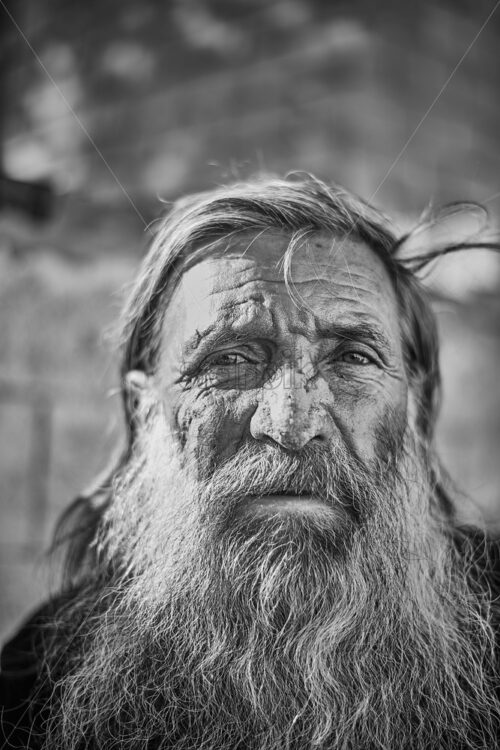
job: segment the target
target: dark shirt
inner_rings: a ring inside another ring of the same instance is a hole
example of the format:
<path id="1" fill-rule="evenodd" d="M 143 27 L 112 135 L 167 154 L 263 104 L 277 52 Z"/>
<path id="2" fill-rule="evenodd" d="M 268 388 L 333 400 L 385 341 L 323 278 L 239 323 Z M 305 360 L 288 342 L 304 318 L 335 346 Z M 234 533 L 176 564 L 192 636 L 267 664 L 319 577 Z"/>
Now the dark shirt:
<path id="1" fill-rule="evenodd" d="M 24 623 L 16 634 L 4 646 L 0 658 L 0 748 L 20 748 L 34 750 L 42 746 L 43 708 L 41 698 L 37 701 L 37 683 L 40 673 L 41 634 L 45 623 L 51 619 L 59 604 L 59 600 L 52 600 L 33 613 Z"/>

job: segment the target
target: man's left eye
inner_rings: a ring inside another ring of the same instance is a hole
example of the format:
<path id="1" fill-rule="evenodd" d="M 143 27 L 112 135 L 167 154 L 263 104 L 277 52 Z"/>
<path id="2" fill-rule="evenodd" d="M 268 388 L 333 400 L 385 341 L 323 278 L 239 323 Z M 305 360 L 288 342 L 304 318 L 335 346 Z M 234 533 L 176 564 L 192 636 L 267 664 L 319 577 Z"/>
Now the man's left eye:
<path id="1" fill-rule="evenodd" d="M 373 363 L 373 360 L 365 354 L 355 351 L 348 351 L 341 354 L 341 361 L 349 364 L 365 366 Z"/>

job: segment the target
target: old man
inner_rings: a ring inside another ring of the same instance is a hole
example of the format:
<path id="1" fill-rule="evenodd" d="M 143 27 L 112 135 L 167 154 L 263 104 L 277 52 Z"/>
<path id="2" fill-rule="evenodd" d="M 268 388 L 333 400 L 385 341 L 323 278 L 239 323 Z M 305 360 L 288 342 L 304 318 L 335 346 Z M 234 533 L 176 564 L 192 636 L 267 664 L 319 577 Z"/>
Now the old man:
<path id="1" fill-rule="evenodd" d="M 59 525 L 58 541 L 67 546 L 66 582 L 61 593 L 29 621 L 3 652 L 4 734 L 23 747 L 240 750 L 495 748 L 500 725 L 495 643 L 497 612 L 491 551 L 482 536 L 456 527 L 453 498 L 434 448 L 433 434 L 439 399 L 438 343 L 433 312 L 413 271 L 436 255 L 429 247 L 411 261 L 402 259 L 404 243 L 378 212 L 348 192 L 305 176 L 284 179 L 263 178 L 180 200 L 160 226 L 125 312 L 122 379 L 128 442 L 117 466 L 87 495 L 80 497 Z"/>

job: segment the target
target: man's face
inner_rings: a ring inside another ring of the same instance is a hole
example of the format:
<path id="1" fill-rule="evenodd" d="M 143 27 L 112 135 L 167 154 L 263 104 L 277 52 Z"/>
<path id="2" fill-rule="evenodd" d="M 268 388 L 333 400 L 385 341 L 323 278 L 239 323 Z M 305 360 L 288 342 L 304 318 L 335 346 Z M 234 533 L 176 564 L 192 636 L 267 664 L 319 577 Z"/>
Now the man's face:
<path id="1" fill-rule="evenodd" d="M 286 234 L 268 231 L 219 242 L 206 258 L 184 273 L 166 311 L 156 385 L 167 421 L 186 464 L 202 478 L 208 478 L 212 471 L 246 444 L 264 441 L 293 453 L 311 444 L 346 448 L 355 458 L 368 466 L 380 453 L 380 429 L 401 438 L 406 422 L 407 384 L 404 371 L 397 303 L 390 279 L 381 261 L 363 242 L 316 232 L 295 252 L 291 266 L 291 289 L 287 288 L 281 261 L 291 238 Z M 311 499 L 272 496 L 255 503 L 257 508 L 314 509 Z"/>

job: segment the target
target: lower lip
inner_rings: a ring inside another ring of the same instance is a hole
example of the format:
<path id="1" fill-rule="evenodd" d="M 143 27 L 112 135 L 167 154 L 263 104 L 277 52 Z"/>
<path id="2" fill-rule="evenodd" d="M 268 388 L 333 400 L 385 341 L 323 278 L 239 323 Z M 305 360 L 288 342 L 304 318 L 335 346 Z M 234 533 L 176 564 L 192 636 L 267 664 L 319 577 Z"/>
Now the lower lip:
<path id="1" fill-rule="evenodd" d="M 317 497 L 306 495 L 294 496 L 296 495 L 269 495 L 252 499 L 252 505 L 263 511 L 303 511 L 310 512 L 319 507 L 324 507 L 324 505 Z"/>

